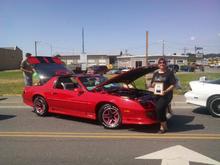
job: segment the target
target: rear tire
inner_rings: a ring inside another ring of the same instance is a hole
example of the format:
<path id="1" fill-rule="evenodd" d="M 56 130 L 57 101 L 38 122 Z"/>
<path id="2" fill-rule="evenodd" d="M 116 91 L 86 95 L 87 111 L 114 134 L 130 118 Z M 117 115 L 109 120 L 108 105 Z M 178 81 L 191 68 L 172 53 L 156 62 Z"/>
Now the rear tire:
<path id="1" fill-rule="evenodd" d="M 210 114 L 214 117 L 220 117 L 220 96 L 214 96 L 209 99 L 207 104 L 207 108 Z"/>
<path id="2" fill-rule="evenodd" d="M 105 128 L 112 129 L 119 128 L 121 126 L 122 120 L 121 114 L 118 108 L 115 106 L 111 104 L 104 104 L 100 109 L 98 113 L 98 117 L 99 121 Z"/>
<path id="3" fill-rule="evenodd" d="M 37 96 L 34 100 L 34 111 L 37 115 L 42 116 L 46 116 L 48 112 L 48 105 L 45 99 L 41 96 Z"/>

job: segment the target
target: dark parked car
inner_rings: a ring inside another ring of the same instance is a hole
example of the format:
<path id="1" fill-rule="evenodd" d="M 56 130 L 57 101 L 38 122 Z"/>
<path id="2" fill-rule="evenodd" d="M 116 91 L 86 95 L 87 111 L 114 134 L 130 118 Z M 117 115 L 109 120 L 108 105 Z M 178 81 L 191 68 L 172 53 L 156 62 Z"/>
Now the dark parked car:
<path id="1" fill-rule="evenodd" d="M 94 65 L 89 67 L 88 66 L 87 73 L 90 74 L 106 74 L 107 71 L 108 73 L 108 67 L 105 65 Z"/>
<path id="2" fill-rule="evenodd" d="M 179 71 L 179 65 L 175 64 L 169 64 L 168 67 L 170 70 L 177 72 Z"/>
<path id="3" fill-rule="evenodd" d="M 181 67 L 180 65 L 180 70 L 186 72 L 194 72 L 195 71 L 195 67 L 193 66 L 186 65 L 182 65 Z"/>

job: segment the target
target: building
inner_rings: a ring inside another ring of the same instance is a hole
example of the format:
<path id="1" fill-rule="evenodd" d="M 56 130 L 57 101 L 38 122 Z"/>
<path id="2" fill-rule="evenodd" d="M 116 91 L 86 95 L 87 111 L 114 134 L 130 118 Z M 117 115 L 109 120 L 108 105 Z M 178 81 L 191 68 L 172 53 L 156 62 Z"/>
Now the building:
<path id="1" fill-rule="evenodd" d="M 137 56 L 129 55 L 122 55 L 117 57 L 118 63 L 118 67 L 136 68 L 137 67 L 146 66 L 146 56 L 144 55 L 135 55 Z M 168 56 L 164 56 L 165 59 L 167 60 L 168 64 L 176 64 L 180 66 L 181 65 L 187 65 L 188 63 L 188 56 L 184 55 L 170 55 Z M 161 57 L 164 57 L 160 55 L 154 55 L 156 56 L 150 55 L 148 57 L 148 64 L 157 64 L 157 60 Z"/>
<path id="2" fill-rule="evenodd" d="M 22 60 L 22 55 L 23 53 L 21 49 L 20 50 L 17 46 L 15 47 L 10 47 L 0 48 L 0 59 L 1 57 L 0 64 L 0 71 L 5 70 L 9 70 L 18 69 L 20 68 L 20 64 Z"/>
<path id="3" fill-rule="evenodd" d="M 94 65 L 109 65 L 117 67 L 117 56 L 119 56 L 120 55 L 116 55 L 112 54 L 113 55 L 107 54 L 88 54 L 86 55 L 87 63 L 87 67 Z M 67 66 L 71 66 L 69 67 L 74 68 L 78 66 L 81 62 L 80 60 L 80 56 L 82 57 L 83 55 L 74 55 L 60 54 L 60 56 L 63 62 L 65 62 Z"/>
<path id="4" fill-rule="evenodd" d="M 117 54 L 112 55 L 108 54 L 88 54 L 86 60 L 87 58 L 87 67 L 94 65 L 110 65 L 116 68 L 126 67 L 127 68 L 135 68 L 143 66 L 146 66 L 146 56 L 144 55 L 133 55 L 126 53 L 127 54 L 115 55 Z M 168 56 L 164 56 L 169 64 L 186 65 L 188 64 L 188 56 L 184 55 L 170 55 Z M 71 68 L 75 68 L 77 65 L 78 67 L 81 62 L 80 59 L 80 55 L 73 55 L 61 54 L 61 59 L 68 65 L 66 66 L 71 66 Z M 149 55 L 148 58 L 148 63 L 151 64 L 156 64 L 158 59 L 163 56 L 159 55 L 155 56 L 152 55 Z"/>
<path id="5" fill-rule="evenodd" d="M 118 68 L 135 68 L 143 66 L 146 66 L 146 56 L 140 55 L 132 56 L 134 55 L 127 54 L 126 55 L 122 55 L 117 57 L 118 64 Z"/>

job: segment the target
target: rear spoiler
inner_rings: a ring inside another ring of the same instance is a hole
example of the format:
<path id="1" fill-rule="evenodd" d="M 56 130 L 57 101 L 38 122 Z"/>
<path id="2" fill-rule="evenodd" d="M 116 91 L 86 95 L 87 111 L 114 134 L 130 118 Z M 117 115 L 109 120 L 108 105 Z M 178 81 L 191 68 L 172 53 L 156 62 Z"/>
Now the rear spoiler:
<path id="1" fill-rule="evenodd" d="M 27 58 L 28 63 L 33 66 L 33 67 L 38 74 L 41 75 L 41 79 L 49 80 L 51 77 L 56 76 L 66 75 L 70 75 L 74 74 L 71 70 L 67 68 L 61 59 L 57 57 L 39 56 L 31 56 Z"/>
<path id="2" fill-rule="evenodd" d="M 27 59 L 29 63 L 30 64 L 32 65 L 45 63 L 48 64 L 56 63 L 57 64 L 63 64 L 63 62 L 57 57 L 52 57 L 38 56 L 33 57 L 35 56 L 30 56 L 32 57 L 28 57 Z"/>

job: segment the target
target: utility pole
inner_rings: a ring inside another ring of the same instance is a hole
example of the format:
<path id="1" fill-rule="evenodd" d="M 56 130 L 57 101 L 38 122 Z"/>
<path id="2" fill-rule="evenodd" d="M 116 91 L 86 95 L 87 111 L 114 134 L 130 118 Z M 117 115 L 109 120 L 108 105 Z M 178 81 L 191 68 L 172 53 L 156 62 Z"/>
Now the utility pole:
<path id="1" fill-rule="evenodd" d="M 37 56 L 37 41 L 35 41 L 35 56 Z"/>
<path id="2" fill-rule="evenodd" d="M 82 28 L 82 54 L 85 54 L 84 45 L 84 28 Z"/>
<path id="3" fill-rule="evenodd" d="M 146 31 L 146 68 L 148 65 L 148 53 L 149 43 L 148 39 L 149 35 L 148 31 Z M 145 77 L 145 88 L 148 88 L 149 82 L 148 84 L 149 74 L 146 74 Z"/>
<path id="4" fill-rule="evenodd" d="M 148 39 L 149 35 L 148 31 L 146 31 L 146 66 L 148 66 L 148 53 L 149 43 Z"/>
<path id="5" fill-rule="evenodd" d="M 163 58 L 165 56 L 164 51 L 164 47 L 165 43 L 163 39 L 162 41 L 162 52 Z"/>
<path id="6" fill-rule="evenodd" d="M 86 71 L 87 67 L 87 55 L 84 48 L 84 28 L 82 28 L 82 53 L 80 55 L 80 59 L 81 67 L 82 71 Z"/>

